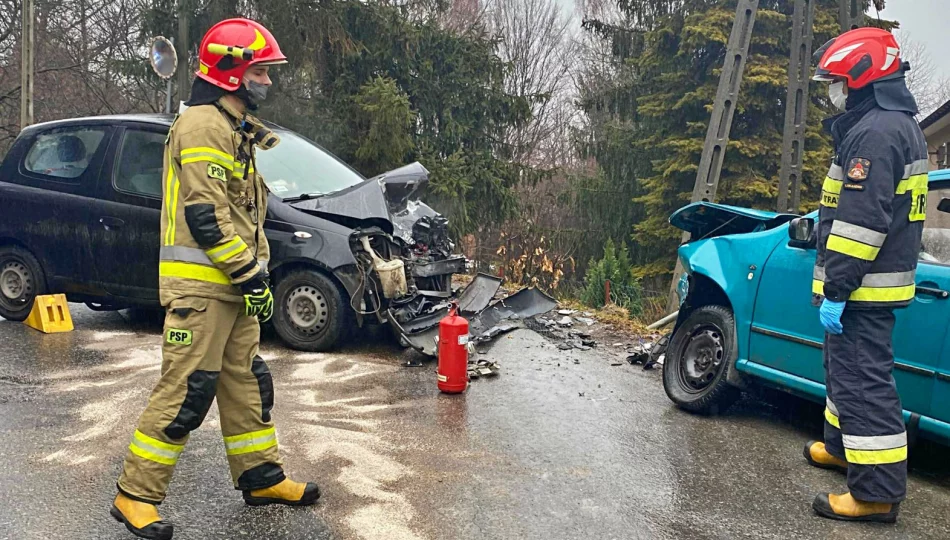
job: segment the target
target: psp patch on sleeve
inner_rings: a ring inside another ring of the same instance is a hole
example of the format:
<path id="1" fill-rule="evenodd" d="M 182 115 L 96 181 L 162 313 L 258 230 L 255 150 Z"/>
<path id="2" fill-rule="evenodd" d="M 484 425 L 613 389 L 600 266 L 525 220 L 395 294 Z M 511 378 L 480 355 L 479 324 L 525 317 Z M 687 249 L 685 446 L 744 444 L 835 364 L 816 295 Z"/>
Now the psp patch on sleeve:
<path id="1" fill-rule="evenodd" d="M 179 329 L 170 328 L 167 332 L 166 337 L 166 342 L 173 345 L 190 346 L 192 343 L 192 339 L 193 335 L 191 330 Z"/>
<path id="2" fill-rule="evenodd" d="M 869 159 L 861 158 L 852 158 L 849 164 L 847 178 L 855 182 L 860 182 L 866 180 L 870 172 L 871 162 Z"/>
<path id="3" fill-rule="evenodd" d="M 209 177 L 217 179 L 226 182 L 227 180 L 226 170 L 222 167 L 216 164 L 209 163 L 207 172 Z"/>

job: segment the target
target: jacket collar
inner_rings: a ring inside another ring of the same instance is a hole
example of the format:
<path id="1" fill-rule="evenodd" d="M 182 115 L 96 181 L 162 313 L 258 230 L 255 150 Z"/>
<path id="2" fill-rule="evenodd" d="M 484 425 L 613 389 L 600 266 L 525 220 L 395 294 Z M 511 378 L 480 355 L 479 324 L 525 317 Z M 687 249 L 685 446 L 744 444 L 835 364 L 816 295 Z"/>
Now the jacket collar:
<path id="1" fill-rule="evenodd" d="M 827 119 L 825 123 L 827 127 L 830 123 L 830 130 L 833 137 L 834 148 L 837 150 L 847 134 L 853 127 L 871 111 L 879 106 L 873 97 L 869 97 L 849 111 Z"/>

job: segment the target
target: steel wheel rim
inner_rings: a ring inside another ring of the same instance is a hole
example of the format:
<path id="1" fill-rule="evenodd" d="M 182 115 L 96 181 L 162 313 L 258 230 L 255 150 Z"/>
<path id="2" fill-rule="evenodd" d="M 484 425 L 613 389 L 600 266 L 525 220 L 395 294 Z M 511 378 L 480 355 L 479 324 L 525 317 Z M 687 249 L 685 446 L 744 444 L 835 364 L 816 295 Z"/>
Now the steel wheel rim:
<path id="1" fill-rule="evenodd" d="M 302 285 L 295 288 L 288 296 L 286 307 L 290 322 L 299 332 L 310 335 L 319 333 L 329 324 L 329 306 L 327 300 L 320 290 L 310 285 Z"/>
<path id="2" fill-rule="evenodd" d="M 34 292 L 33 279 L 32 274 L 27 266 L 19 260 L 7 260 L 0 268 L 0 300 L 6 308 L 17 309 L 27 304 L 28 300 Z"/>
<path id="3" fill-rule="evenodd" d="M 692 330 L 686 342 L 679 369 L 679 376 L 683 388 L 690 393 L 699 393 L 709 388 L 713 383 L 721 371 L 724 364 L 725 354 L 725 347 L 723 333 L 718 327 L 709 324 L 696 327 Z"/>

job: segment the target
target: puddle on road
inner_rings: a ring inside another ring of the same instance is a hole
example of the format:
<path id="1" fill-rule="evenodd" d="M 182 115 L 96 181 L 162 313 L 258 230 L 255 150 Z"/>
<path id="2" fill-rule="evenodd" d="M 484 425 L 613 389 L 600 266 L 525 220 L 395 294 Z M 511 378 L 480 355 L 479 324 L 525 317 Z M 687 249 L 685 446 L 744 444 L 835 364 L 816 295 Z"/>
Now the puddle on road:
<path id="1" fill-rule="evenodd" d="M 393 457 L 398 448 L 384 438 L 382 413 L 392 408 L 387 391 L 380 386 L 369 386 L 363 382 L 372 377 L 384 378 L 399 370 L 398 366 L 373 363 L 336 354 L 298 354 L 293 359 L 305 362 L 296 366 L 287 383 L 277 389 L 297 404 L 294 421 L 279 429 L 293 433 L 305 456 L 314 463 L 330 461 L 344 463 L 335 479 L 348 496 L 346 514 L 342 521 L 358 537 L 365 540 L 419 540 L 423 539 L 409 526 L 416 518 L 415 510 L 403 493 L 393 487 L 413 472 Z"/>

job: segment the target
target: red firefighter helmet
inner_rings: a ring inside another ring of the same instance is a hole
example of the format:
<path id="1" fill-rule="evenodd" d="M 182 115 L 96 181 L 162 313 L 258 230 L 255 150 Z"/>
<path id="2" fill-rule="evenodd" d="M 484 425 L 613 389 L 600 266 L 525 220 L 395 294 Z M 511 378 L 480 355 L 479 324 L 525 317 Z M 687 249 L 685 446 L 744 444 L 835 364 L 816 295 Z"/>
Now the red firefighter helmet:
<path id="1" fill-rule="evenodd" d="M 881 29 L 868 27 L 851 30 L 829 41 L 815 53 L 815 57 L 820 58 L 814 80 L 819 81 L 832 81 L 838 78 L 846 78 L 848 89 L 860 89 L 870 84 L 900 73 L 902 68 L 899 44 L 891 33 Z"/>
<path id="2" fill-rule="evenodd" d="M 244 74 L 251 66 L 279 64 L 287 63 L 286 57 L 282 53 L 276 40 L 268 29 L 255 21 L 243 18 L 235 18 L 221 21 L 209 29 L 202 39 L 199 51 L 199 68 L 195 75 L 227 91 L 235 91 L 240 87 Z"/>

